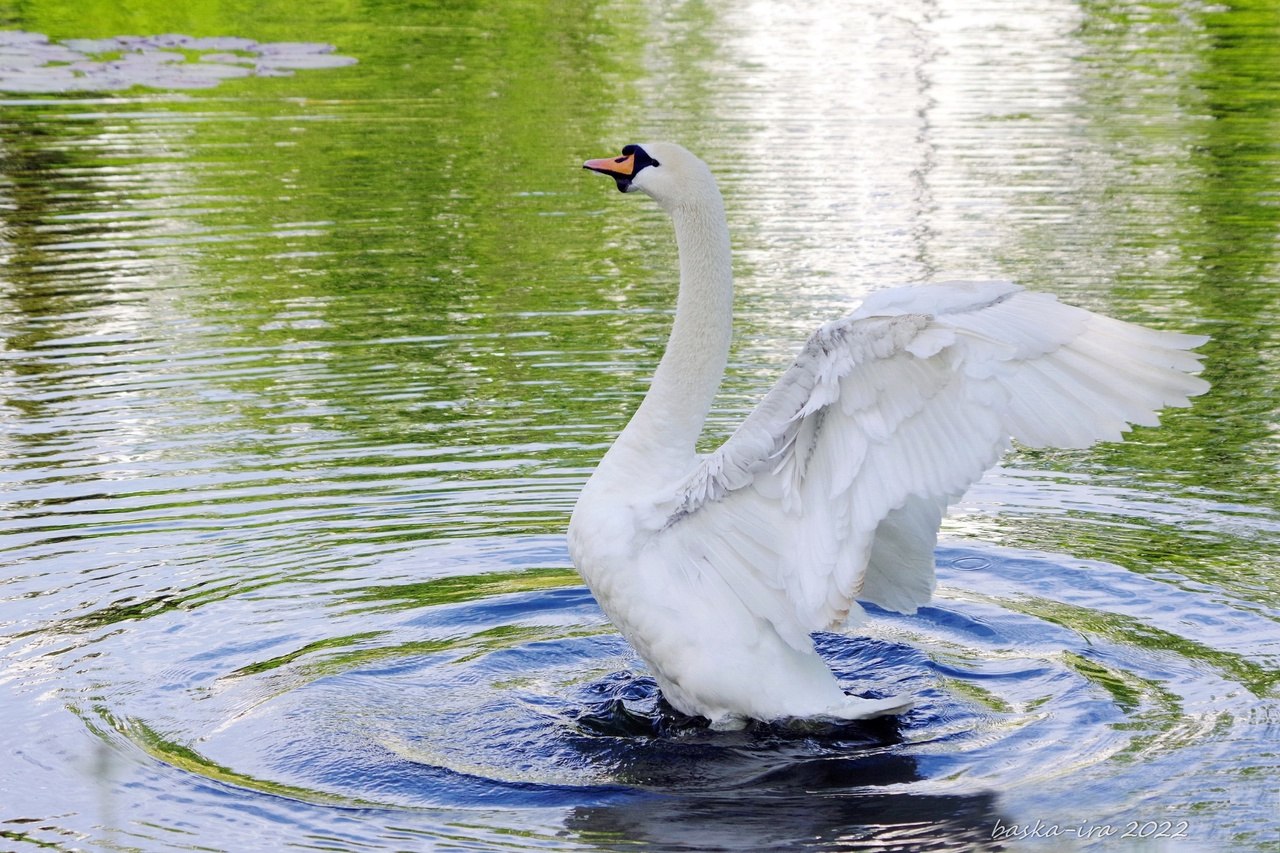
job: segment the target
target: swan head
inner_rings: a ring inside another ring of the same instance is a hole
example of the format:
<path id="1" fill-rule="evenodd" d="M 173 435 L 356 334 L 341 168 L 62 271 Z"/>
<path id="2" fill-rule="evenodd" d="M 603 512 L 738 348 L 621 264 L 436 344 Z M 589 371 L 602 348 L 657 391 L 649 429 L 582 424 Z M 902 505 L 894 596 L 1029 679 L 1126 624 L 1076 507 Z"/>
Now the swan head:
<path id="1" fill-rule="evenodd" d="M 620 192 L 643 191 L 669 210 L 686 200 L 707 195 L 718 197 L 715 181 L 705 163 L 680 145 L 672 143 L 657 142 L 626 145 L 618 157 L 589 160 L 583 164 L 583 168 L 613 177 Z"/>

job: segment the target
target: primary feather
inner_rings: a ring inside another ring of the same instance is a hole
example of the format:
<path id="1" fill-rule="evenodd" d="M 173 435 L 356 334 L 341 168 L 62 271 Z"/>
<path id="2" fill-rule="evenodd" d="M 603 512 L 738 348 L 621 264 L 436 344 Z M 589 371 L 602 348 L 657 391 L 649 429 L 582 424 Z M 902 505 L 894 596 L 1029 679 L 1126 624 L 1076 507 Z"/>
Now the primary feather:
<path id="1" fill-rule="evenodd" d="M 898 697 L 874 701 L 846 696 L 813 648 L 810 632 L 855 624 L 862 614 L 859 600 L 909 614 L 928 601 L 935 587 L 933 549 L 943 513 L 1017 440 L 1031 446 L 1080 447 L 1121 437 L 1131 424 L 1154 425 L 1159 408 L 1188 405 L 1188 398 L 1206 391 L 1193 348 L 1207 340 L 1119 322 L 1006 282 L 959 282 L 901 287 L 871 294 L 853 314 L 820 327 L 773 389 L 718 451 L 699 457 L 693 448 L 724 368 L 729 341 L 731 281 L 726 225 L 718 191 L 703 163 L 676 145 L 639 146 L 648 160 L 619 187 L 644 190 L 660 202 L 675 219 L 682 273 L 676 323 L 649 395 L 584 489 L 570 525 L 570 548 L 576 564 L 607 613 L 651 666 L 669 702 L 723 726 L 788 717 L 855 718 L 899 710 L 909 703 Z"/>

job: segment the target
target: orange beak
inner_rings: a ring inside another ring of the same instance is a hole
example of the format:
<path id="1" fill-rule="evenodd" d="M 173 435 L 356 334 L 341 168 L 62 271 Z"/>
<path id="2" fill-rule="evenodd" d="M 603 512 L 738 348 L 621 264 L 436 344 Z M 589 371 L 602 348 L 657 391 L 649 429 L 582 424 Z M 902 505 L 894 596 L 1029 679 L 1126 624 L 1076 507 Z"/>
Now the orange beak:
<path id="1" fill-rule="evenodd" d="M 635 173 L 635 155 L 626 155 L 615 158 L 605 158 L 589 160 L 583 164 L 583 168 L 616 177 L 629 178 Z"/>

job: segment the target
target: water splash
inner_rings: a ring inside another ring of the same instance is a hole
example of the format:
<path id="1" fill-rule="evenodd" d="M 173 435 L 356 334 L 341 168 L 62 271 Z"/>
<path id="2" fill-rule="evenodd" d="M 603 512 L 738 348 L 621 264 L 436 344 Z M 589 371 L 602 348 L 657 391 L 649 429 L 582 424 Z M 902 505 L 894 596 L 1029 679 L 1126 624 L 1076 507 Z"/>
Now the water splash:
<path id="1" fill-rule="evenodd" d="M 337 54 L 332 44 L 291 42 L 262 43 L 241 37 L 196 37 L 174 34 L 52 41 L 44 34 L 22 31 L 0 31 L 0 91 L 15 93 L 60 93 L 118 91 L 138 87 L 161 89 L 188 89 L 211 88 L 230 78 L 255 76 L 290 76 L 295 70 L 342 67 L 356 63 L 356 58 Z"/>

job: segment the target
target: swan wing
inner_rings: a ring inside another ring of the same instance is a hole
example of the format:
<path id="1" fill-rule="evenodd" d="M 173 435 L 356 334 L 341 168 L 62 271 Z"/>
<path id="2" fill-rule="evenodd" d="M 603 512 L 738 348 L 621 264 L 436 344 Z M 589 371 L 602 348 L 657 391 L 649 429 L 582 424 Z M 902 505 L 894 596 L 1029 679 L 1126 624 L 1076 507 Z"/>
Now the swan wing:
<path id="1" fill-rule="evenodd" d="M 819 328 L 777 384 L 718 451 L 706 455 L 678 491 L 661 538 L 666 555 L 689 571 L 711 571 L 758 616 L 769 620 L 792 645 L 807 647 L 809 631 L 840 627 L 860 617 L 859 599 L 908 614 L 928 601 L 935 585 L 933 555 L 941 515 L 1009 448 L 1011 437 L 1029 446 L 1084 447 L 1101 440 L 1118 440 L 1131 424 L 1154 425 L 1158 409 L 1185 405 L 1209 386 L 1197 377 L 1199 356 L 1189 351 L 1207 338 L 1152 330 L 1104 317 L 1005 282 L 964 282 L 904 287 L 871 295 L 853 314 Z"/>

